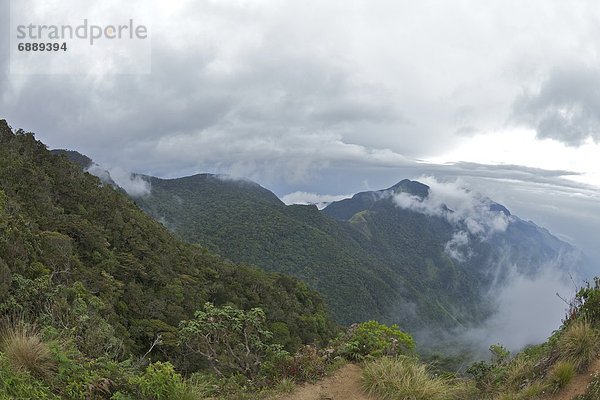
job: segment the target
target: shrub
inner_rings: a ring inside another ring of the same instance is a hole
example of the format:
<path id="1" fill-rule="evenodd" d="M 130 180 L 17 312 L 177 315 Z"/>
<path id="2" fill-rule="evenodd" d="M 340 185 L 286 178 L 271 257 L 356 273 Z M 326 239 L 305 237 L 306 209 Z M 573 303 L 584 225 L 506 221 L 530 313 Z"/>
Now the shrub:
<path id="1" fill-rule="evenodd" d="M 0 399 L 25 399 L 48 400 L 59 400 L 60 398 L 51 392 L 51 389 L 41 381 L 24 372 L 15 371 L 10 364 L 5 354 L 0 353 Z"/>
<path id="2" fill-rule="evenodd" d="M 489 347 L 491 355 L 491 362 L 481 361 L 473 363 L 467 370 L 466 372 L 472 376 L 478 389 L 487 394 L 495 393 L 499 387 L 506 379 L 508 370 L 507 365 L 507 361 L 510 354 L 503 346 L 496 344 Z"/>
<path id="3" fill-rule="evenodd" d="M 173 366 L 167 362 L 157 362 L 149 365 L 143 375 L 131 378 L 130 383 L 138 387 L 139 395 L 144 396 L 136 398 L 159 400 L 179 400 L 192 399 L 196 398 L 189 387 L 185 384 L 181 376 L 175 372 Z"/>
<path id="4" fill-rule="evenodd" d="M 274 391 L 277 393 L 288 394 L 292 392 L 295 388 L 295 384 L 294 380 L 287 378 L 283 378 L 274 385 Z"/>
<path id="5" fill-rule="evenodd" d="M 489 347 L 489 351 L 491 352 L 492 358 L 491 360 L 492 364 L 497 365 L 505 364 L 509 361 L 510 353 L 506 348 L 500 344 L 494 344 Z"/>
<path id="6" fill-rule="evenodd" d="M 550 386 L 554 392 L 558 391 L 563 388 L 571 381 L 575 374 L 575 367 L 571 362 L 567 361 L 559 361 L 553 366 L 548 375 L 548 380 Z"/>
<path id="7" fill-rule="evenodd" d="M 571 323 L 566 330 L 561 336 L 558 343 L 558 347 L 561 359 L 570 361 L 574 366 L 577 371 L 583 371 L 594 358 L 597 352 L 597 345 L 598 335 L 589 323 L 583 320 L 579 320 Z"/>
<path id="8" fill-rule="evenodd" d="M 52 376 L 56 369 L 55 364 L 52 359 L 50 350 L 47 344 L 43 341 L 39 332 L 34 326 L 27 323 L 20 317 L 16 317 L 5 320 L 0 331 L 0 347 L 5 354 L 11 365 L 16 371 L 26 371 L 39 378 L 48 379 Z"/>
<path id="9" fill-rule="evenodd" d="M 456 389 L 447 380 L 433 377 L 428 373 L 426 366 L 411 358 L 402 356 L 395 358 L 384 357 L 366 364 L 363 371 L 363 388 L 371 395 L 383 400 L 444 400 L 456 398 Z"/>
<path id="10" fill-rule="evenodd" d="M 340 355 L 350 360 L 361 360 L 367 357 L 374 358 L 384 356 L 395 356 L 405 354 L 414 349 L 415 343 L 412 337 L 408 334 L 400 330 L 397 325 L 386 326 L 375 321 L 369 321 L 351 326 L 346 333 L 336 340 L 334 344 Z"/>
<path id="11" fill-rule="evenodd" d="M 539 382 L 535 382 L 530 385 L 522 389 L 519 393 L 519 399 L 527 400 L 532 399 L 537 399 L 548 389 L 545 383 Z"/>
<path id="12" fill-rule="evenodd" d="M 519 356 L 512 360 L 507 366 L 505 380 L 505 386 L 512 390 L 517 390 L 523 388 L 535 378 L 535 366 L 532 360 L 525 356 Z"/>
<path id="13" fill-rule="evenodd" d="M 315 346 L 307 345 L 298 350 L 294 355 L 281 358 L 278 362 L 274 363 L 273 370 L 269 375 L 273 373 L 281 378 L 285 378 L 292 379 L 298 383 L 317 380 L 326 374 L 329 361 L 324 353 L 319 351 Z"/>
<path id="14" fill-rule="evenodd" d="M 181 321 L 179 329 L 179 343 L 190 355 L 198 355 L 205 359 L 213 370 L 221 377 L 234 373 L 241 373 L 251 380 L 257 376 L 262 362 L 273 349 L 269 342 L 272 337 L 272 333 L 266 329 L 266 318 L 262 309 L 256 308 L 246 311 L 229 306 L 217 307 L 210 303 L 206 303 L 203 310 L 197 311 L 193 320 Z"/>
<path id="15" fill-rule="evenodd" d="M 585 318 L 594 325 L 596 326 L 600 324 L 600 277 L 595 277 L 593 286 L 589 282 L 586 287 L 580 289 L 576 296 L 569 313 L 567 321 L 573 320 L 578 317 Z"/>
<path id="16" fill-rule="evenodd" d="M 257 385 L 242 374 L 235 374 L 225 377 L 217 377 L 216 375 L 203 372 L 196 372 L 190 376 L 187 382 L 194 388 L 195 392 L 199 393 L 199 398 L 226 399 L 257 398 L 262 388 Z"/>

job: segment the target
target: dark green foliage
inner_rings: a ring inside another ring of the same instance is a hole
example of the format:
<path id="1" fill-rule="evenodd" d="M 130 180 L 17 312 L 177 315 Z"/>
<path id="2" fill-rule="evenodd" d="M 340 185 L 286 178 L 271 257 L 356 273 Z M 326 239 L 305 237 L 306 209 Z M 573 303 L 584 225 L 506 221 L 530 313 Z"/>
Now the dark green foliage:
<path id="1" fill-rule="evenodd" d="M 43 400 L 48 399 L 57 400 L 61 398 L 53 393 L 50 388 L 41 381 L 36 379 L 27 373 L 15 371 L 11 368 L 7 359 L 3 353 L 0 353 L 0 400 L 25 400 L 36 399 Z"/>
<path id="2" fill-rule="evenodd" d="M 218 376 L 222 377 L 237 373 L 243 374 L 249 379 L 256 378 L 263 362 L 271 354 L 281 350 L 275 345 L 271 345 L 272 333 L 266 329 L 266 320 L 264 312 L 259 307 L 246 311 L 229 306 L 217 307 L 210 303 L 206 303 L 203 310 L 199 310 L 195 314 L 194 319 L 181 322 L 179 328 L 179 342 L 185 354 L 207 361 L 210 366 Z"/>
<path id="3" fill-rule="evenodd" d="M 479 390 L 487 394 L 495 393 L 506 378 L 508 358 L 510 354 L 503 346 L 498 344 L 496 345 L 491 345 L 489 349 L 491 354 L 491 362 L 481 361 L 475 362 L 465 371 L 474 379 Z"/>
<path id="4" fill-rule="evenodd" d="M 268 271 L 275 271 L 300 277 L 323 295 L 330 309 L 340 323 L 350 323 L 371 318 L 386 319 L 402 300 L 394 293 L 398 282 L 385 280 L 390 275 L 375 260 L 361 249 L 362 236 L 351 228 L 323 215 L 313 206 L 285 206 L 274 194 L 252 182 L 203 174 L 190 177 L 171 180 L 148 178 L 152 187 L 152 194 L 134 200 L 146 211 L 185 240 L 202 245 L 236 262 L 242 262 L 259 266 Z"/>
<path id="5" fill-rule="evenodd" d="M 600 278 L 596 276 L 593 280 L 593 284 L 588 282 L 585 287 L 582 287 L 577 293 L 569 311 L 569 315 L 567 317 L 567 322 L 577 319 L 583 318 L 596 327 L 600 327 Z"/>
<path id="6" fill-rule="evenodd" d="M 444 243 L 450 238 L 451 230 L 445 221 L 414 213 L 402 212 L 389 201 L 374 206 L 362 201 L 353 208 L 360 209 L 350 221 L 339 221 L 329 217 L 312 206 L 285 206 L 273 193 L 249 181 L 237 181 L 217 176 L 204 174 L 185 178 L 166 180 L 148 177 L 152 187 L 152 194 L 135 200 L 146 211 L 186 240 L 203 245 L 237 262 L 249 262 L 267 270 L 288 273 L 301 278 L 322 294 L 339 322 L 347 324 L 372 319 L 409 326 L 414 329 L 427 324 L 433 326 L 455 326 L 458 318 L 464 318 L 462 322 L 479 320 L 484 314 L 485 302 L 471 301 L 479 295 L 476 286 L 464 270 L 443 254 Z M 371 207 L 367 213 L 360 207 Z"/>
<path id="7" fill-rule="evenodd" d="M 4 120 L 0 122 L 0 279 L 0 314 L 19 312 L 47 328 L 57 329 L 69 338 L 83 355 L 91 357 L 105 356 L 116 359 L 143 354 L 159 334 L 163 340 L 149 356 L 155 359 L 172 359 L 175 364 L 180 358 L 177 348 L 177 327 L 180 321 L 192 318 L 198 307 L 208 301 L 218 305 L 232 304 L 242 309 L 261 307 L 265 312 L 266 324 L 278 327 L 278 337 L 290 351 L 304 343 L 324 342 L 336 332 L 320 297 L 299 280 L 278 274 L 270 274 L 249 266 L 236 265 L 210 253 L 206 249 L 175 239 L 169 231 L 147 216 L 127 197 L 80 169 L 63 156 L 52 154 L 30 134 L 21 131 L 13 133 Z"/>
<path id="8" fill-rule="evenodd" d="M 334 346 L 340 355 L 350 360 L 362 360 L 366 358 L 375 358 L 385 356 L 393 357 L 410 353 L 415 347 L 415 343 L 412 337 L 408 334 L 400 330 L 397 325 L 387 326 L 374 321 L 368 321 L 350 327 L 346 333 L 345 333 L 334 342 Z"/>
<path id="9" fill-rule="evenodd" d="M 93 165 L 92 160 L 88 157 L 76 151 L 67 150 L 63 149 L 55 149 L 50 152 L 57 155 L 65 155 L 69 160 L 78 165 L 83 169 L 86 169 Z"/>
<path id="10" fill-rule="evenodd" d="M 143 375 L 132 377 L 129 382 L 137 388 L 137 392 L 136 399 L 176 400 L 183 400 L 187 394 L 188 390 L 185 385 L 181 376 L 176 372 L 170 363 L 165 363 L 157 362 L 148 366 Z"/>

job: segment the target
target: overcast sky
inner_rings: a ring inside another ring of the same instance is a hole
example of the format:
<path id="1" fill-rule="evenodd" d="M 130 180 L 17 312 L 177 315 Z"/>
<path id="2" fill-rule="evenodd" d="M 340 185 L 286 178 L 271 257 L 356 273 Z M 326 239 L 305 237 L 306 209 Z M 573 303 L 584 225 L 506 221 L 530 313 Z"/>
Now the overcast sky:
<path id="1" fill-rule="evenodd" d="M 346 0 L 333 1 L 257 0 L 188 0 L 130 1 L 131 16 L 149 25 L 151 44 L 151 74 L 116 75 L 107 73 L 83 74 L 11 74 L 9 68 L 9 1 L 1 0 L 0 115 L 14 127 L 32 131 L 50 147 L 76 149 L 103 165 L 169 178 L 201 172 L 225 173 L 252 178 L 281 196 L 294 192 L 340 195 L 390 186 L 401 179 L 432 175 L 442 179 L 458 179 L 504 204 L 525 219 L 531 219 L 600 258 L 600 160 L 600 5 L 594 0 L 563 1 L 459 0 L 450 1 Z M 89 14 L 115 11 L 122 2 L 109 0 L 95 3 Z M 43 24 L 43 14 L 28 10 Z"/>

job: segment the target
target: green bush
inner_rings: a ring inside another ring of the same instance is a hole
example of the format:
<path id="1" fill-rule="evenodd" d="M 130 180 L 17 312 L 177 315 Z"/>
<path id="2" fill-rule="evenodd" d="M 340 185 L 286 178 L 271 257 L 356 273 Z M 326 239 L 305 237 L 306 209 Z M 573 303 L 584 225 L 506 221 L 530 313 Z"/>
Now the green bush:
<path id="1" fill-rule="evenodd" d="M 271 345 L 272 333 L 266 329 L 266 318 L 262 309 L 256 308 L 246 311 L 230 306 L 216 307 L 210 303 L 206 303 L 203 310 L 197 311 L 193 320 L 181 321 L 179 329 L 179 342 L 185 353 L 192 356 L 196 355 L 204 359 L 218 376 L 223 377 L 235 373 L 241 373 L 249 379 L 256 378 L 260 370 L 261 364 L 266 358 L 268 354 L 281 350 L 281 345 Z"/>
<path id="2" fill-rule="evenodd" d="M 412 337 L 408 334 L 400 330 L 397 325 L 386 326 L 375 321 L 369 321 L 351 326 L 346 333 L 341 336 L 334 342 L 334 346 L 340 355 L 350 360 L 361 360 L 367 358 L 375 358 L 383 356 L 393 356 L 406 354 L 415 348 L 415 343 Z"/>
<path id="3" fill-rule="evenodd" d="M 569 311 L 568 320 L 573 320 L 577 318 L 584 318 L 593 325 L 596 326 L 600 325 L 600 278 L 595 276 L 593 285 L 589 283 L 584 287 L 579 290 Z"/>
<path id="4" fill-rule="evenodd" d="M 497 393 L 501 386 L 506 380 L 509 369 L 508 366 L 508 358 L 510 354 L 504 347 L 499 344 L 489 346 L 489 350 L 491 354 L 491 362 L 481 361 L 475 362 L 465 371 L 472 376 L 478 389 L 487 395 Z"/>
<path id="5" fill-rule="evenodd" d="M 16 371 L 11 367 L 10 363 L 5 354 L 0 352 L 0 399 L 21 400 L 37 399 L 42 400 L 58 400 L 61 398 L 52 393 L 51 388 L 40 380 L 37 379 L 28 373 Z"/>
<path id="6" fill-rule="evenodd" d="M 324 352 L 319 351 L 315 346 L 305 346 L 300 349 L 292 356 L 281 357 L 273 366 L 273 371 L 269 374 L 271 379 L 279 380 L 282 379 L 293 379 L 296 383 L 300 383 L 308 381 L 314 381 L 322 377 L 326 374 L 328 365 L 330 361 Z"/>
<path id="7" fill-rule="evenodd" d="M 171 364 L 167 362 L 157 362 L 149 365 L 143 375 L 131 378 L 130 383 L 138 388 L 139 395 L 144 396 L 136 398 L 158 400 L 183 400 L 187 398 L 192 398 L 189 390 L 185 384 L 181 376 L 176 372 Z"/>

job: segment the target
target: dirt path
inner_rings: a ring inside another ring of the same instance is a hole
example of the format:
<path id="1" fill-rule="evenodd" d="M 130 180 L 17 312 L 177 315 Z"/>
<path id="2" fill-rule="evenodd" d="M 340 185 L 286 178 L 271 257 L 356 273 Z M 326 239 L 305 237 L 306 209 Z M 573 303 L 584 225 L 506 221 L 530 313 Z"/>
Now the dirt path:
<path id="1" fill-rule="evenodd" d="M 372 400 L 372 398 L 366 395 L 361 388 L 361 384 L 362 380 L 360 367 L 353 364 L 347 364 L 339 370 L 333 375 L 313 384 L 306 384 L 295 389 L 292 393 L 278 397 L 277 400 Z M 563 390 L 558 393 L 545 398 L 545 400 L 571 400 L 577 396 L 584 393 L 592 378 L 593 374 L 600 371 L 600 357 L 590 365 L 587 372 L 576 376 L 573 379 Z"/>
<path id="2" fill-rule="evenodd" d="M 589 367 L 587 372 L 576 376 L 573 379 L 563 390 L 556 394 L 548 398 L 547 400 L 571 400 L 575 397 L 581 394 L 584 394 L 588 384 L 590 383 L 593 374 L 600 371 L 600 359 L 596 359 Z"/>
<path id="3" fill-rule="evenodd" d="M 361 385 L 362 380 L 360 367 L 353 364 L 347 364 L 339 370 L 333 375 L 313 384 L 306 384 L 296 389 L 292 393 L 278 398 L 278 400 L 371 400 L 362 390 Z"/>

